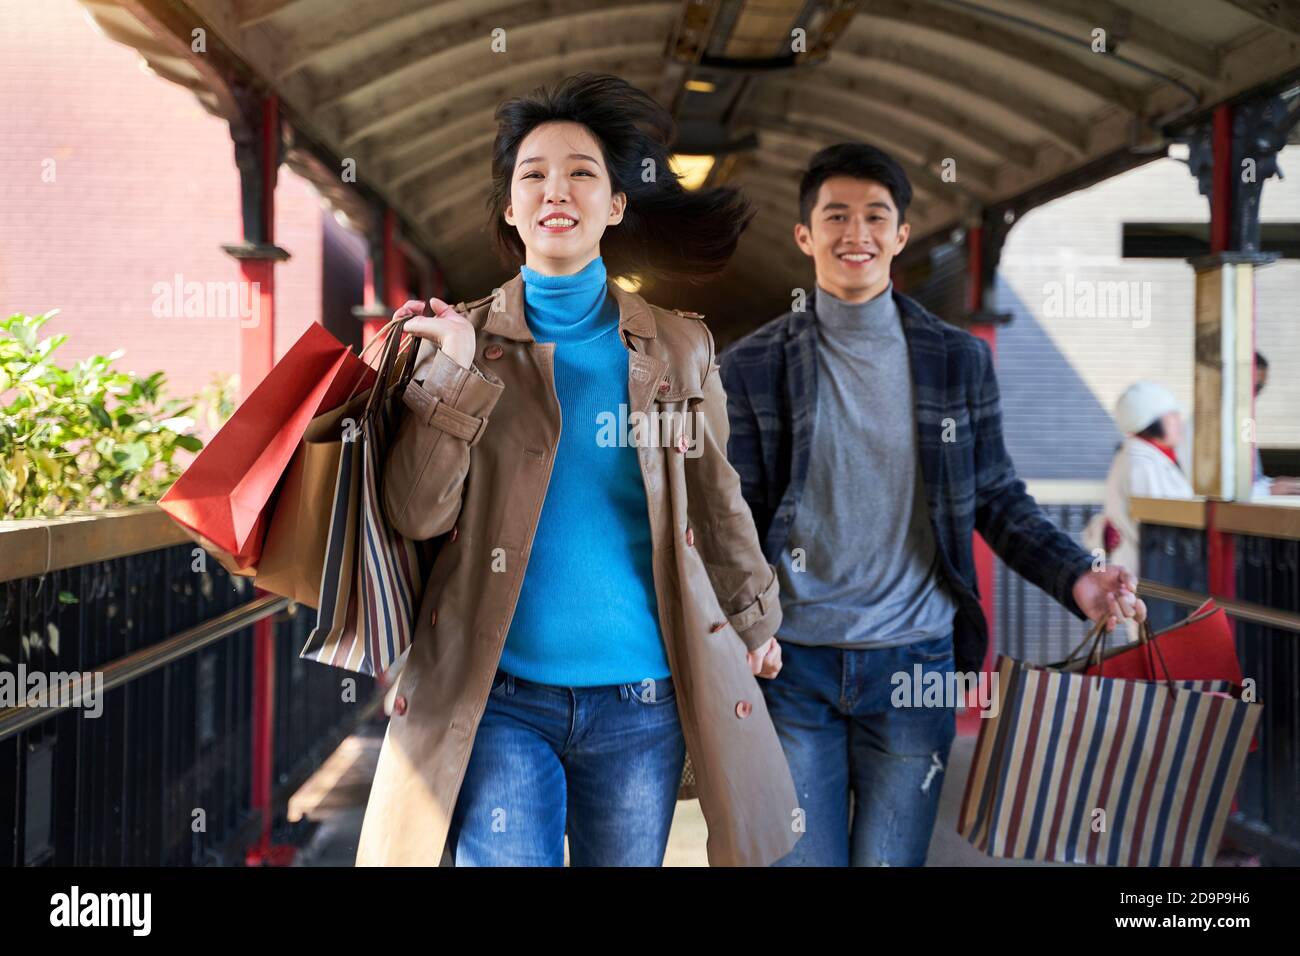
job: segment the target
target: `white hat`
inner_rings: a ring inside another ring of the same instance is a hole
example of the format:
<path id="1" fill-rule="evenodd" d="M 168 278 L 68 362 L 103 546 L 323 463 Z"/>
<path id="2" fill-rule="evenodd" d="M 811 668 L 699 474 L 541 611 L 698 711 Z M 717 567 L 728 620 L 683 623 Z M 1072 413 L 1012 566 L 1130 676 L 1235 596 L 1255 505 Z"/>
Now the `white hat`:
<path id="1" fill-rule="evenodd" d="M 1138 381 L 1125 390 L 1116 404 L 1116 424 L 1123 435 L 1131 435 L 1140 432 L 1169 412 L 1182 412 L 1181 408 L 1173 393 L 1158 383 L 1147 381 Z"/>

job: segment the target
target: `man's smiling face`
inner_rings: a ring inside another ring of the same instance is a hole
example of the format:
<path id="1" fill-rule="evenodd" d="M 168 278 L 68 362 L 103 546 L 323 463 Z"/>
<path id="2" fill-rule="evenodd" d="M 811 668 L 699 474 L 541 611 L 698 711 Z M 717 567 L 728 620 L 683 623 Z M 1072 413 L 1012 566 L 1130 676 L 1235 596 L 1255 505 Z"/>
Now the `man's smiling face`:
<path id="1" fill-rule="evenodd" d="M 888 188 L 877 181 L 845 176 L 832 176 L 821 184 L 808 224 L 795 224 L 795 240 L 801 250 L 813 259 L 818 283 L 831 294 L 850 302 L 863 302 L 879 294 L 889 284 L 892 259 L 905 248 L 910 231 L 908 223 L 900 225 L 898 209 Z"/>

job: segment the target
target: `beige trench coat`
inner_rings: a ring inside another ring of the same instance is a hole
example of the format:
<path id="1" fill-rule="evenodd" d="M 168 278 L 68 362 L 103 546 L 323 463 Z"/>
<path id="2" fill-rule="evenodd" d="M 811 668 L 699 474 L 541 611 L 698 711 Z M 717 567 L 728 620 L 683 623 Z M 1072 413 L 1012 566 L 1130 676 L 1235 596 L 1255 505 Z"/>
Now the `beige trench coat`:
<path id="1" fill-rule="evenodd" d="M 357 855 L 357 865 L 438 865 L 443 856 L 450 820 L 519 594 L 562 425 L 552 376 L 554 343 L 536 343 L 524 319 L 522 277 L 517 275 L 490 297 L 462 307 L 477 330 L 476 360 L 468 371 L 437 351 L 423 380 L 412 380 L 404 394 L 403 417 L 385 465 L 383 499 L 388 520 L 403 534 L 421 540 L 449 531 L 427 581 L 409 654 L 394 686 L 393 706 L 368 803 Z M 637 448 L 648 505 L 659 621 L 677 693 L 676 702 L 708 832 L 709 864 L 764 866 L 787 854 L 799 837 L 794 782 L 746 655 L 774 635 L 781 621 L 776 574 L 764 557 L 737 475 L 726 460 L 727 413 L 710 331 L 696 317 L 654 307 L 610 281 L 608 288 L 620 308 L 620 338 L 628 350 L 628 413 L 660 411 L 674 429 L 649 428 Z"/>

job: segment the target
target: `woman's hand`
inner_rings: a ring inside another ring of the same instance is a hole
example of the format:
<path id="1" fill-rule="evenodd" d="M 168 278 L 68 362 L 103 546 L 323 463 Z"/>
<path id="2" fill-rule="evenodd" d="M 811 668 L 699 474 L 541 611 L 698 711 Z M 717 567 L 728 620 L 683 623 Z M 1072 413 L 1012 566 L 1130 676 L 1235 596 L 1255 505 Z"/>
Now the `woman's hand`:
<path id="1" fill-rule="evenodd" d="M 757 676 L 767 678 L 775 677 L 779 672 L 782 666 L 781 649 L 776 637 L 772 637 L 757 649 L 748 653 L 748 661 L 752 672 Z"/>
<path id="2" fill-rule="evenodd" d="M 408 318 L 403 330 L 435 344 L 462 368 L 468 369 L 472 364 L 476 346 L 476 335 L 474 327 L 467 318 L 445 302 L 432 297 L 427 303 L 417 300 L 409 300 L 394 313 L 393 319 Z M 426 351 L 422 348 L 412 375 L 422 379 L 434 353 L 432 349 Z"/>

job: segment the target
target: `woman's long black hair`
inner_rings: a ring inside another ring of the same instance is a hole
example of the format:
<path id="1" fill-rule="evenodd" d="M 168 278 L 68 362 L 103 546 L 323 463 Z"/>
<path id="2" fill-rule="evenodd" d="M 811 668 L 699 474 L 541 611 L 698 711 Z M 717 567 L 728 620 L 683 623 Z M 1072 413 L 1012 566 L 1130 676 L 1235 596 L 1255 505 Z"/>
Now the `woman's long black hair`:
<path id="1" fill-rule="evenodd" d="M 569 121 L 584 125 L 598 141 L 612 181 L 612 191 L 626 193 L 627 201 L 622 223 L 606 228 L 599 250 L 609 276 L 653 276 L 670 279 L 698 280 L 720 273 L 735 250 L 739 237 L 756 211 L 737 189 L 722 187 L 687 192 L 669 167 L 669 145 L 676 131 L 671 115 L 646 93 L 614 75 L 582 73 L 501 104 L 494 115 L 499 128 L 493 145 L 493 188 L 488 202 L 494 224 L 493 243 L 505 264 L 514 269 L 525 261 L 525 248 L 515 227 L 505 221 L 518 149 L 527 134 L 544 122 Z M 655 172 L 648 183 L 642 173 L 647 167 Z"/>

